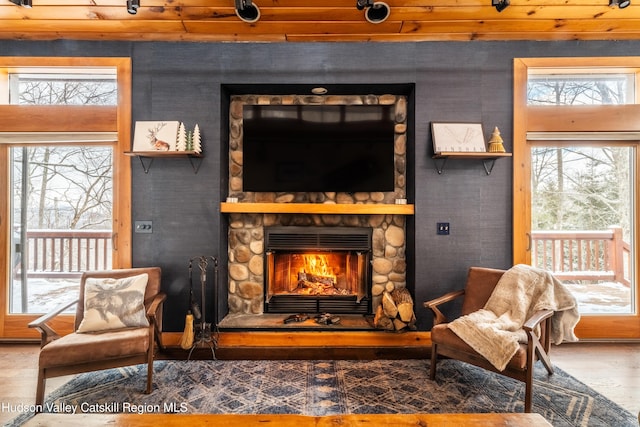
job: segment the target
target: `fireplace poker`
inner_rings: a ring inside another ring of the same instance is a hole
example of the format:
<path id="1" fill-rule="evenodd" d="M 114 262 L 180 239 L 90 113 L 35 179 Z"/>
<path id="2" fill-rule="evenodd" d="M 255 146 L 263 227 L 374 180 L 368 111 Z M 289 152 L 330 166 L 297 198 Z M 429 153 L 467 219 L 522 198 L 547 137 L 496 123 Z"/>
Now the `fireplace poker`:
<path id="1" fill-rule="evenodd" d="M 212 256 L 200 256 L 189 259 L 189 277 L 191 289 L 193 281 L 192 273 L 193 267 L 193 262 L 197 260 L 200 271 L 201 299 L 200 303 L 201 307 L 199 321 L 195 326 L 196 332 L 194 341 L 189 352 L 188 359 L 189 361 L 195 348 L 202 346 L 207 346 L 211 349 L 213 359 L 216 360 L 215 351 L 217 347 L 217 323 L 212 332 L 211 323 L 206 322 L 206 292 L 207 270 L 209 261 L 213 261 L 214 283 L 214 292 L 216 291 L 218 279 L 218 259 Z M 192 303 L 192 308 L 198 308 L 197 304 Z M 216 303 L 214 299 L 214 308 Z"/>

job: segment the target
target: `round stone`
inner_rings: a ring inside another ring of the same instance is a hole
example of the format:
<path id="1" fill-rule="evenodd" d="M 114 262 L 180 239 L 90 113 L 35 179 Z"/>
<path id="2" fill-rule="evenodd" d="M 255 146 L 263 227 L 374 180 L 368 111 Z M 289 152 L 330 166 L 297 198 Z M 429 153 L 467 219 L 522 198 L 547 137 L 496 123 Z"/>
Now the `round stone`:
<path id="1" fill-rule="evenodd" d="M 251 299 L 263 296 L 262 295 L 263 289 L 262 285 L 255 282 L 248 281 L 238 284 L 238 292 L 237 294 L 241 297 L 245 299 Z"/>
<path id="2" fill-rule="evenodd" d="M 235 176 L 230 178 L 230 189 L 233 191 L 242 191 L 242 187 L 243 183 L 242 178 L 237 176 Z"/>
<path id="3" fill-rule="evenodd" d="M 260 276 L 263 274 L 263 257 L 259 255 L 254 255 L 256 256 L 252 256 L 249 262 L 249 270 L 253 275 Z"/>
<path id="4" fill-rule="evenodd" d="M 294 197 L 294 195 L 290 193 L 286 194 L 276 197 L 275 202 L 280 203 L 289 203 L 293 201 Z"/>
<path id="5" fill-rule="evenodd" d="M 372 286 L 372 295 L 374 296 L 378 296 L 382 294 L 385 290 L 385 287 L 381 284 L 376 284 Z"/>
<path id="6" fill-rule="evenodd" d="M 262 298 L 256 298 L 251 301 L 250 308 L 252 314 L 262 314 L 263 312 L 264 306 Z"/>
<path id="7" fill-rule="evenodd" d="M 391 261 L 385 258 L 375 258 L 372 264 L 373 270 L 376 274 L 383 275 L 388 275 L 392 270 L 393 265 Z"/>
<path id="8" fill-rule="evenodd" d="M 255 254 L 262 254 L 264 251 L 264 244 L 263 240 L 255 240 L 251 242 L 249 247 L 250 247 L 251 252 Z"/>
<path id="9" fill-rule="evenodd" d="M 388 243 L 396 247 L 404 246 L 405 239 L 404 230 L 398 226 L 392 225 L 388 227 L 385 233 L 385 238 Z"/>
<path id="10" fill-rule="evenodd" d="M 235 100 L 231 102 L 230 109 L 230 114 L 233 118 L 237 119 L 241 119 L 243 115 L 243 104 L 240 100 Z"/>
<path id="11" fill-rule="evenodd" d="M 229 268 L 229 274 L 232 279 L 239 281 L 246 280 L 249 276 L 249 271 L 247 267 L 243 265 L 239 264 L 232 264 Z"/>
<path id="12" fill-rule="evenodd" d="M 228 299 L 229 313 L 242 313 L 243 302 L 242 299 L 234 295 L 230 295 Z"/>
<path id="13" fill-rule="evenodd" d="M 372 282 L 375 284 L 380 284 L 384 285 L 388 281 L 388 277 L 385 275 L 378 275 L 374 274 L 372 278 Z"/>
<path id="14" fill-rule="evenodd" d="M 243 263 L 248 262 L 251 257 L 251 252 L 249 248 L 247 246 L 241 245 L 234 249 L 235 256 L 234 258 L 236 262 Z"/>
<path id="15" fill-rule="evenodd" d="M 237 164 L 239 165 L 243 165 L 243 152 L 238 150 L 235 150 L 230 153 L 231 160 Z"/>

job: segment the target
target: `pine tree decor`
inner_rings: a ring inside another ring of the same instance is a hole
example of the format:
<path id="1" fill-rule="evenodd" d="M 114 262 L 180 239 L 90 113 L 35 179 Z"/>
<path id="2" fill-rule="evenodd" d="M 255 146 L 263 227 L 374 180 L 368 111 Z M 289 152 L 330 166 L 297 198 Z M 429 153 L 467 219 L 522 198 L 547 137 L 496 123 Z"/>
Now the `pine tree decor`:
<path id="1" fill-rule="evenodd" d="M 176 150 L 179 151 L 185 151 L 186 149 L 186 132 L 185 128 L 184 123 L 181 122 L 178 129 L 178 134 L 177 139 Z"/>
<path id="2" fill-rule="evenodd" d="M 202 151 L 201 142 L 200 130 L 198 124 L 196 124 L 193 132 L 192 143 L 192 150 L 196 153 L 200 155 Z"/>

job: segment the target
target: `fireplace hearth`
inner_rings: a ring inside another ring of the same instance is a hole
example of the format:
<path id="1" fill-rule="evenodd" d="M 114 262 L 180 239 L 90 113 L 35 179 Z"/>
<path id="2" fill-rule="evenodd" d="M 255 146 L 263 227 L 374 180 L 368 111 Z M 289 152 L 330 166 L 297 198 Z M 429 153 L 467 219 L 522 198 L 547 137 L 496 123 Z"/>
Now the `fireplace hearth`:
<path id="1" fill-rule="evenodd" d="M 298 227 L 276 226 L 265 228 L 265 258 L 266 282 L 264 299 L 265 303 L 264 309 L 265 313 L 316 313 L 371 314 L 371 271 L 372 229 L 365 227 Z"/>

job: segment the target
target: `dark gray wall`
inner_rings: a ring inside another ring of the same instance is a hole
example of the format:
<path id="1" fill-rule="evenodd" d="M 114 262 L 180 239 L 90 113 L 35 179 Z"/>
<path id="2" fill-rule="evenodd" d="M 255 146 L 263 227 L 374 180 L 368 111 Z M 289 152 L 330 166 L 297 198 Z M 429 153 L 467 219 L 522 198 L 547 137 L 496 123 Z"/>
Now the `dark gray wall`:
<path id="1" fill-rule="evenodd" d="M 415 205 L 416 215 L 409 223 L 415 230 L 415 241 L 410 242 L 408 261 L 414 267 L 408 279 L 414 292 L 419 330 L 429 330 L 431 319 L 421 302 L 463 285 L 468 267 L 473 265 L 506 268 L 512 264 L 512 159 L 498 159 L 491 175 L 487 176 L 481 162 L 463 160 L 447 162 L 444 172 L 439 175 L 431 158 L 430 121 L 482 122 L 487 139 L 495 125 L 500 128 L 507 151 L 511 151 L 513 92 L 512 62 L 514 57 L 596 56 L 625 56 L 640 52 L 640 42 L 481 42 L 257 44 L 249 43 L 78 42 L 74 41 L 31 42 L 27 41 L 0 41 L 0 56 L 131 56 L 133 66 L 133 120 L 181 120 L 191 129 L 197 122 L 201 129 L 205 156 L 196 175 L 186 159 L 155 159 L 147 175 L 137 159 L 133 159 L 133 220 L 153 220 L 154 234 L 133 234 L 133 266 L 160 265 L 163 269 L 163 287 L 170 296 L 165 308 L 165 331 L 182 331 L 188 300 L 188 259 L 200 255 L 219 256 L 221 283 L 226 276 L 225 217 L 219 213 L 219 203 L 226 195 L 224 128 L 228 122 L 224 115 L 221 85 L 227 84 L 358 83 L 415 83 L 415 122 L 413 126 L 413 154 L 409 198 Z M 436 236 L 436 222 L 451 222 L 450 236 Z M 225 301 L 219 301 L 218 316 L 225 315 Z"/>

